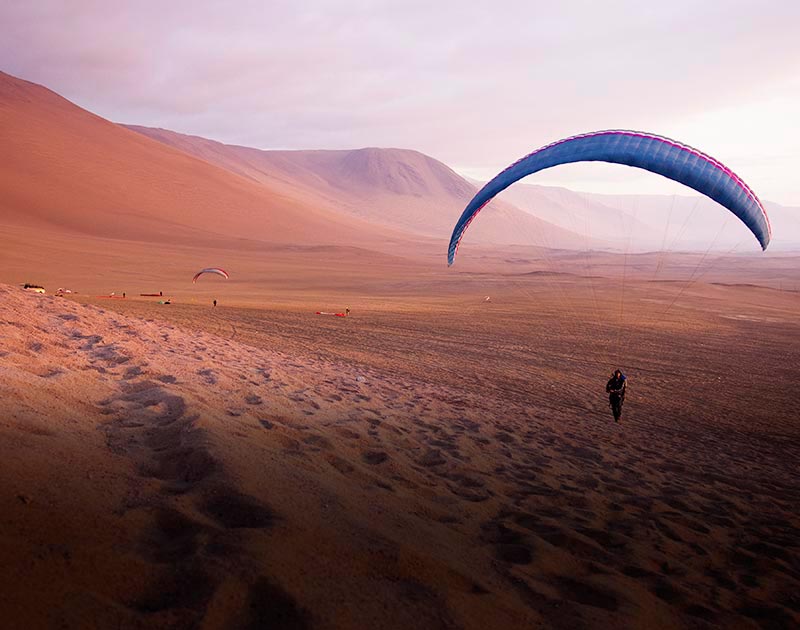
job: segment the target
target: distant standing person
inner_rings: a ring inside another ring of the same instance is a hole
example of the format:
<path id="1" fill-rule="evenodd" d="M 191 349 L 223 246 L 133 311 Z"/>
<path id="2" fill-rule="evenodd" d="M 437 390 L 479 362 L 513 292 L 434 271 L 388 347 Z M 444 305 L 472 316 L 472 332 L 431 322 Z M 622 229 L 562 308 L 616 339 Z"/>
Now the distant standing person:
<path id="1" fill-rule="evenodd" d="M 609 400 L 612 410 L 615 422 L 619 422 L 626 391 L 627 378 L 618 368 L 612 375 L 606 386 L 606 392 L 609 393 Z"/>
<path id="2" fill-rule="evenodd" d="M 122 295 L 123 299 L 126 298 L 126 294 L 124 291 Z"/>
<path id="3" fill-rule="evenodd" d="M 217 301 L 215 298 L 213 301 L 213 307 L 216 307 L 217 305 Z"/>
<path id="4" fill-rule="evenodd" d="M 346 317 L 347 316 L 349 316 L 350 312 L 350 310 L 348 306 L 345 310 Z"/>

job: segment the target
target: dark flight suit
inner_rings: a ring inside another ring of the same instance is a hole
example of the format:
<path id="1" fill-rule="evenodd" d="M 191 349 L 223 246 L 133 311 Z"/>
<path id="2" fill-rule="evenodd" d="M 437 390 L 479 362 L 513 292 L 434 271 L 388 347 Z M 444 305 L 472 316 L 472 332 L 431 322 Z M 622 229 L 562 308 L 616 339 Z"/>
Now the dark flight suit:
<path id="1" fill-rule="evenodd" d="M 621 415 L 626 389 L 626 377 L 622 375 L 618 378 L 614 375 L 608 382 L 606 386 L 606 390 L 609 394 L 609 399 L 615 421 L 619 421 Z"/>

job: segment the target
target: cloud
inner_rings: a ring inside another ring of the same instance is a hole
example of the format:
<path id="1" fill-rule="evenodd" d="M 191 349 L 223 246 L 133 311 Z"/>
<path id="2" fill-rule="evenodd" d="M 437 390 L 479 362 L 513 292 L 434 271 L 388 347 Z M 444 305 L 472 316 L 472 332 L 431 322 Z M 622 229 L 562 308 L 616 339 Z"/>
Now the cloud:
<path id="1" fill-rule="evenodd" d="M 0 43 L 0 63 L 7 72 L 44 84 L 102 116 L 115 120 L 164 127 L 226 141 L 265 148 L 340 148 L 360 146 L 400 146 L 418 149 L 471 172 L 496 170 L 537 146 L 564 135 L 600 128 L 640 128 L 674 135 L 687 142 L 705 138 L 693 121 L 709 112 L 739 108 L 743 119 L 725 117 L 725 124 L 756 126 L 758 113 L 749 104 L 763 94 L 783 91 L 781 97 L 797 101 L 800 91 L 793 80 L 800 65 L 800 50 L 795 31 L 800 19 L 800 3 L 794 2 L 590 2 L 495 2 L 482 4 L 446 1 L 325 2 L 156 2 L 118 3 L 85 1 L 5 3 L 0 12 L 6 35 Z M 740 154 L 769 156 L 787 149 L 769 144 L 774 140 L 747 133 Z M 800 202 L 798 185 L 774 187 L 774 170 L 769 190 L 780 190 L 781 200 Z M 700 146 L 714 155 L 716 147 Z"/>

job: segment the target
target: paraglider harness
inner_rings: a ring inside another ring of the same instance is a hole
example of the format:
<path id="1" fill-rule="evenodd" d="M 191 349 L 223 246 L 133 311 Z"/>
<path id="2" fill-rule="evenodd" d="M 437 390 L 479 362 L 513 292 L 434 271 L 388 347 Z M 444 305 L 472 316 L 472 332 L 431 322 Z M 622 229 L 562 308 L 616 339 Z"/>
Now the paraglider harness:
<path id="1" fill-rule="evenodd" d="M 606 392 L 609 393 L 609 401 L 611 406 L 615 421 L 619 421 L 626 391 L 627 379 L 625 375 L 620 370 L 616 370 L 606 385 Z"/>

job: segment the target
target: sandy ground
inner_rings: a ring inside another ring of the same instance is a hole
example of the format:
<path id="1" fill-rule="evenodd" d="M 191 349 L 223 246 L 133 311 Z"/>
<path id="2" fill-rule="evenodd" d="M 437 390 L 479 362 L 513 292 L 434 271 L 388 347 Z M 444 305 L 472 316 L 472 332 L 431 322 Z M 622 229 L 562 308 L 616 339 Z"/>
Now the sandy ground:
<path id="1" fill-rule="evenodd" d="M 360 150 L 347 158 L 347 195 L 289 168 L 290 181 L 263 164 L 226 160 L 221 169 L 88 113 L 45 89 L 0 73 L 0 116 L 4 145 L 0 169 L 0 356 L 0 628 L 554 628 L 797 627 L 800 623 L 799 502 L 800 258 L 797 253 L 758 254 L 748 233 L 742 250 L 682 254 L 681 228 L 666 253 L 602 252 L 583 227 L 578 251 L 557 250 L 564 242 L 531 217 L 483 212 L 470 234 L 508 234 L 528 246 L 489 247 L 468 236 L 452 270 L 443 264 L 448 234 L 468 191 L 424 156 Z M 612 423 L 603 388 L 613 367 L 627 371 L 631 389 L 621 425 Z M 190 283 L 197 269 L 222 266 L 231 276 Z M 25 294 L 18 285 L 27 281 L 46 285 L 48 295 Z M 350 306 L 351 318 L 316 316 L 313 311 L 340 311 Z M 58 286 L 78 291 L 68 299 L 51 296 Z M 160 291 L 172 305 L 138 295 Z M 377 225 L 387 212 L 398 212 L 391 225 Z"/>
<path id="2" fill-rule="evenodd" d="M 348 319 L 316 316 L 305 306 L 265 309 L 93 299 L 88 305 L 2 286 L 0 493 L 0 618 L 8 628 L 254 628 L 793 627 L 800 623 L 800 487 L 798 294 L 754 287 L 696 285 L 664 316 L 676 288 L 629 284 L 627 326 L 618 326 L 618 287 L 534 276 L 525 284 L 495 283 L 492 303 L 431 294 L 423 300 L 389 298 L 358 306 Z M 620 426 L 611 422 L 602 386 L 618 361 L 630 376 L 631 391 Z"/>

